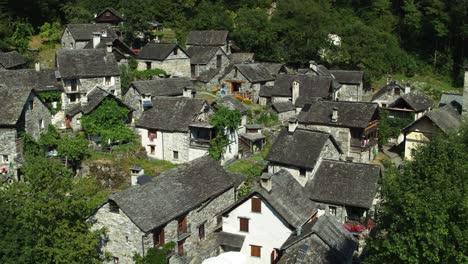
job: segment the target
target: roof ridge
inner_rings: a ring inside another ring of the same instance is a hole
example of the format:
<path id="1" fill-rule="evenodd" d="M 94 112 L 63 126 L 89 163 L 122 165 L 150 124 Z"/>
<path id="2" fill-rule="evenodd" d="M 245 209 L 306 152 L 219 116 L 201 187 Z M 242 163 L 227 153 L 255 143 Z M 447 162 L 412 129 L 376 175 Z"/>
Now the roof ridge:
<path id="1" fill-rule="evenodd" d="M 381 168 L 381 166 L 377 164 L 370 163 L 358 162 L 354 162 L 341 160 L 337 160 L 326 158 L 322 158 L 322 161 L 327 161 L 339 163 L 350 164 L 363 165 L 368 166 L 372 166 Z"/>

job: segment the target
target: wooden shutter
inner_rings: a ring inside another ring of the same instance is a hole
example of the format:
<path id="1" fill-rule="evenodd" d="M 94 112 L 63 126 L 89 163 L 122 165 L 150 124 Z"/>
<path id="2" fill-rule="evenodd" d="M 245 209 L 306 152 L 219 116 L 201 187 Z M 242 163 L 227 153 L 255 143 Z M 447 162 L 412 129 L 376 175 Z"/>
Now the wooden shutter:
<path id="1" fill-rule="evenodd" d="M 153 233 L 153 239 L 154 247 L 160 247 L 164 246 L 165 242 L 165 232 L 164 228 L 161 228 Z"/>
<path id="2" fill-rule="evenodd" d="M 261 200 L 258 198 L 254 198 L 256 197 L 252 198 L 251 199 L 251 210 L 252 212 L 261 213 Z"/>
<path id="3" fill-rule="evenodd" d="M 250 245 L 251 249 L 251 256 L 254 257 L 261 257 L 261 247 L 259 246 L 254 245 Z"/>
<path id="4" fill-rule="evenodd" d="M 184 250 L 183 243 L 184 245 L 184 240 L 182 240 L 178 242 L 178 253 L 179 255 L 183 255 L 184 254 Z"/>
<path id="5" fill-rule="evenodd" d="M 240 231 L 245 232 L 249 232 L 249 219 L 245 218 L 239 218 L 240 222 Z"/>

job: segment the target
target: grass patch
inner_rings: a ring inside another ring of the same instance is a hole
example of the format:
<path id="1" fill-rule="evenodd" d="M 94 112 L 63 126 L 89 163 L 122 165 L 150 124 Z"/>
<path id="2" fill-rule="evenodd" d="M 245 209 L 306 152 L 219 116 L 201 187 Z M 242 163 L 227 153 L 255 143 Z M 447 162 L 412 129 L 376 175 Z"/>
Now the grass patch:
<path id="1" fill-rule="evenodd" d="M 260 176 L 263 171 L 265 167 L 264 165 L 249 160 L 243 159 L 235 162 L 226 168 L 227 171 L 243 174 L 249 177 L 256 177 Z"/>
<path id="2" fill-rule="evenodd" d="M 29 48 L 34 50 L 38 50 L 39 52 L 39 60 L 41 64 L 42 65 L 47 68 L 54 68 L 55 66 L 55 55 L 57 50 L 61 48 L 61 45 L 58 43 L 49 44 L 45 44 L 43 40 L 40 36 L 36 35 L 37 36 L 33 36 L 29 44 Z"/>

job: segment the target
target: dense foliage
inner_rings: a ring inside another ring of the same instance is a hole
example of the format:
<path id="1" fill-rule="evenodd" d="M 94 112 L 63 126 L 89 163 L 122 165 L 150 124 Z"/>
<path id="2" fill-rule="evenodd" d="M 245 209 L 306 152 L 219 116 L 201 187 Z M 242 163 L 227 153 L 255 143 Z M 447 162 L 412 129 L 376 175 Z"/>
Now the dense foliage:
<path id="1" fill-rule="evenodd" d="M 467 194 L 468 182 L 468 151 L 468 124 L 465 123 L 460 132 L 445 136 L 440 136 L 425 146 L 417 150 L 413 161 L 406 163 L 404 169 L 400 171 L 390 169 L 385 171 L 382 193 L 383 202 L 378 213 L 378 221 L 375 232 L 368 242 L 364 252 L 365 263 L 390 263 L 468 263 L 468 228 L 468 198 Z"/>
<path id="2" fill-rule="evenodd" d="M 210 124 L 215 127 L 217 133 L 214 139 L 211 140 L 210 144 L 209 153 L 212 158 L 216 160 L 221 159 L 225 149 L 231 142 L 229 141 L 228 137 L 231 133 L 237 129 L 240 124 L 242 116 L 240 111 L 235 110 L 231 110 L 221 105 L 216 105 L 216 114 L 212 115 L 210 120 Z"/>
<path id="3" fill-rule="evenodd" d="M 279 1 L 265 0 L 162 0 L 106 1 L 74 0 L 16 1 L 0 0 L 0 49 L 17 49 L 24 51 L 31 34 L 41 31 L 49 39 L 56 39 L 56 23 L 87 23 L 104 8 L 110 6 L 118 10 L 127 19 L 121 31 L 130 45 L 135 39 L 135 32 L 145 32 L 149 27 L 148 21 L 156 20 L 175 31 L 179 43 L 185 43 L 187 32 L 193 29 L 226 29 L 231 31 L 233 40 L 244 51 L 255 52 L 259 60 L 284 61 L 291 65 L 301 67 L 306 66 L 309 60 L 316 60 L 329 66 L 350 69 L 361 69 L 366 71 L 367 78 L 376 78 L 393 73 L 403 73 L 409 76 L 418 73 L 428 74 L 433 73 L 452 78 L 456 85 L 462 85 L 463 64 L 466 59 L 466 39 L 468 32 L 466 20 L 468 5 L 466 0 L 445 1 L 441 0 L 402 1 L 398 0 L 334 0 L 283 0 Z M 334 45 L 328 34 L 335 34 L 341 38 L 341 45 Z"/>
<path id="4" fill-rule="evenodd" d="M 168 258 L 175 247 L 175 242 L 170 242 L 165 244 L 162 248 L 149 248 L 144 256 L 142 256 L 138 253 L 133 256 L 133 261 L 134 259 L 135 264 L 164 264 L 168 263 Z"/>
<path id="5" fill-rule="evenodd" d="M 388 143 L 389 139 L 396 138 L 400 135 L 402 129 L 414 121 L 414 115 L 410 115 L 407 117 L 389 117 L 389 114 L 387 110 L 381 110 L 380 115 L 380 121 L 378 135 L 378 142 L 381 146 Z"/>
<path id="6" fill-rule="evenodd" d="M 26 183 L 16 182 L 0 191 L 0 222 L 0 263 L 98 263 L 98 253 L 96 249 L 98 242 L 98 232 L 91 232 L 85 218 L 90 212 L 87 199 L 74 193 L 72 181 L 72 173 L 58 161 L 44 157 L 38 156 L 33 159 L 29 159 L 22 169 Z"/>

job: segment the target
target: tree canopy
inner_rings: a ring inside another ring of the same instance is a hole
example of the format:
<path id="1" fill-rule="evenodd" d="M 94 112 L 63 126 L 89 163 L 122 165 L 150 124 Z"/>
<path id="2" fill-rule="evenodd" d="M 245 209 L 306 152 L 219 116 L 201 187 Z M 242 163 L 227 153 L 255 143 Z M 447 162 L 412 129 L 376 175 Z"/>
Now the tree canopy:
<path id="1" fill-rule="evenodd" d="M 390 169 L 385 172 L 382 190 L 382 197 L 383 201 L 377 215 L 378 220 L 373 234 L 367 243 L 364 253 L 364 263 L 381 263 L 383 259 L 387 263 L 468 263 L 468 228 L 468 198 L 467 194 L 468 182 L 468 151 L 468 124 L 465 123 L 461 130 L 446 137 L 441 135 L 425 146 L 419 148 L 414 155 L 414 160 L 406 163 L 403 170 Z"/>

